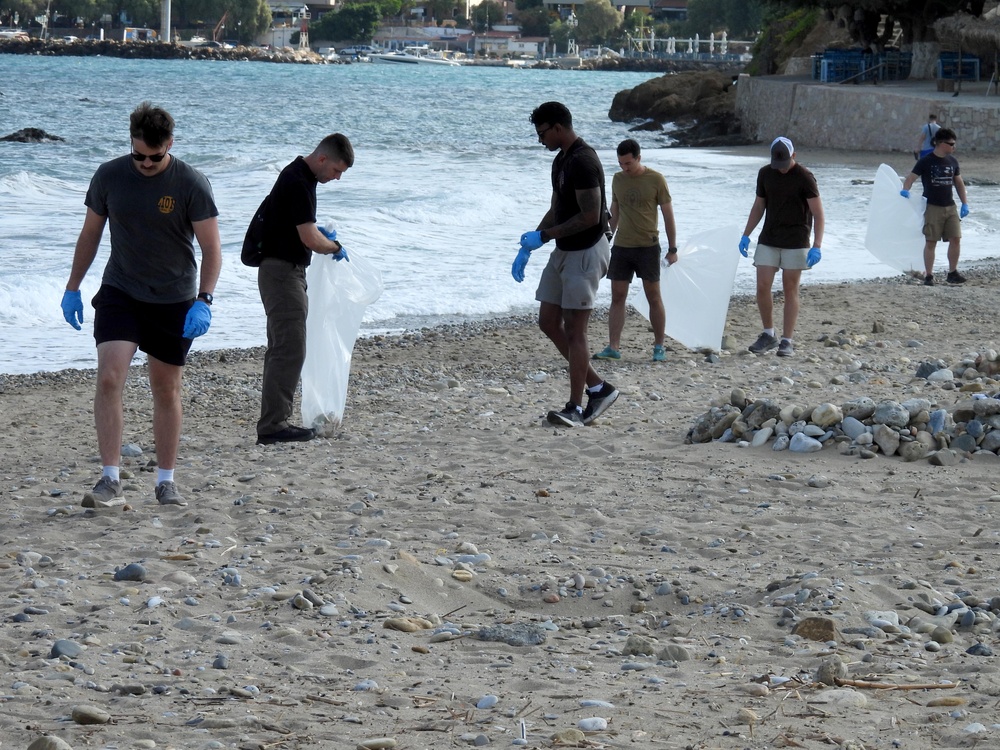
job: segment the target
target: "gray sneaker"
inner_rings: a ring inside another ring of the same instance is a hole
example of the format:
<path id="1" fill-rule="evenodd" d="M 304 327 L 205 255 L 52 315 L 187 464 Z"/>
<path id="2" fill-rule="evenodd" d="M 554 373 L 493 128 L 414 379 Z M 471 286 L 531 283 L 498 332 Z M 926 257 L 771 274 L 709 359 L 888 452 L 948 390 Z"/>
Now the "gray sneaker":
<path id="1" fill-rule="evenodd" d="M 172 481 L 164 481 L 157 485 L 155 492 L 155 496 L 159 504 L 164 505 L 186 506 L 187 503 L 177 489 L 176 484 Z"/>
<path id="2" fill-rule="evenodd" d="M 762 332 L 758 338 L 753 344 L 749 346 L 749 351 L 755 354 L 760 354 L 778 346 L 780 340 L 775 336 Z"/>
<path id="3" fill-rule="evenodd" d="M 794 350 L 793 343 L 787 339 L 782 339 L 775 354 L 780 357 L 790 357 L 794 356 Z"/>
<path id="4" fill-rule="evenodd" d="M 114 480 L 107 476 L 102 476 L 92 490 L 84 495 L 80 506 L 86 508 L 108 508 L 124 505 L 123 489 L 119 480 Z"/>

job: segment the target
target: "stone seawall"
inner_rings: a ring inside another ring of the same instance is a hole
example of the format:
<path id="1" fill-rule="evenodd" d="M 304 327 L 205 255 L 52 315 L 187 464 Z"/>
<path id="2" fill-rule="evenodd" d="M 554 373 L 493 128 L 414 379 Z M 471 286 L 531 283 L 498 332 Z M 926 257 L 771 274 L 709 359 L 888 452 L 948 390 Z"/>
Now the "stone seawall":
<path id="1" fill-rule="evenodd" d="M 873 152 L 913 151 L 920 128 L 930 112 L 936 112 L 939 122 L 956 131 L 962 152 L 1000 153 L 1000 96 L 983 97 L 981 93 L 955 96 L 935 91 L 933 82 L 922 84 L 823 84 L 807 79 L 777 76 L 757 77 L 741 74 L 738 80 L 736 106 L 744 134 L 757 141 L 769 141 L 778 135 L 787 135 L 797 145 L 829 148 L 854 149 Z M 984 90 L 985 82 L 964 85 L 979 92 Z"/>

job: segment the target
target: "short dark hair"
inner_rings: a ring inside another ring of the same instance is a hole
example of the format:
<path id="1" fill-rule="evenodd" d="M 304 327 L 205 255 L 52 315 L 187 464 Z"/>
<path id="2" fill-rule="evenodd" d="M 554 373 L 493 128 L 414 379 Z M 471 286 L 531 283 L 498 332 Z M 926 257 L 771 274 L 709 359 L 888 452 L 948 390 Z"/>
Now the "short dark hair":
<path id="1" fill-rule="evenodd" d="M 952 141 L 957 140 L 955 132 L 949 128 L 941 127 L 935 134 L 933 138 L 933 143 L 935 144 L 941 141 L 952 140 Z"/>
<path id="2" fill-rule="evenodd" d="M 551 126 L 560 125 L 566 128 L 572 128 L 572 116 L 568 108 L 560 102 L 550 101 L 542 104 L 535 108 L 531 114 L 530 119 L 531 123 L 537 126 L 546 124 Z"/>
<path id="3" fill-rule="evenodd" d="M 632 155 L 636 159 L 640 158 L 641 149 L 640 145 L 635 139 L 627 139 L 619 143 L 616 150 L 618 156 Z"/>
<path id="4" fill-rule="evenodd" d="M 936 114 L 932 113 L 930 113 L 929 116 L 929 120 L 936 120 L 937 118 Z"/>
<path id="5" fill-rule="evenodd" d="M 325 137 L 315 149 L 319 153 L 331 159 L 344 162 L 349 167 L 353 166 L 355 157 L 353 148 L 347 136 L 339 133 L 335 133 Z"/>
<path id="6" fill-rule="evenodd" d="M 144 101 L 134 109 L 130 116 L 130 134 L 132 138 L 140 139 L 148 146 L 152 148 L 158 148 L 172 138 L 175 124 L 174 119 L 166 110 L 155 106 L 150 102 Z"/>

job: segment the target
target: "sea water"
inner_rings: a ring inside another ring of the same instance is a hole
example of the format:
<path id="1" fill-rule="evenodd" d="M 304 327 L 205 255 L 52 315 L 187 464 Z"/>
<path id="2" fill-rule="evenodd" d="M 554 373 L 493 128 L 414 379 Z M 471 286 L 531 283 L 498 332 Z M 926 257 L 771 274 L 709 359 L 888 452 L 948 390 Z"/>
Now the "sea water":
<path id="1" fill-rule="evenodd" d="M 356 163 L 339 182 L 318 186 L 318 221 L 334 221 L 347 251 L 362 254 L 380 267 L 386 289 L 365 315 L 361 335 L 534 311 L 534 292 L 546 252 L 535 253 L 522 284 L 515 283 L 509 273 L 521 232 L 534 229 L 549 205 L 551 155 L 538 142 L 528 115 L 541 102 L 560 99 L 572 110 L 576 131 L 598 150 L 609 179 L 616 170 L 615 145 L 630 135 L 627 124 L 611 122 L 607 116 L 614 94 L 656 76 L 651 74 L 463 67 L 352 65 L 314 66 L 250 62 L 168 61 L 4 55 L 0 103 L 0 135 L 35 126 L 66 140 L 40 144 L 0 143 L 0 372 L 17 373 L 95 366 L 90 298 L 96 293 L 109 250 L 109 231 L 83 284 L 86 325 L 78 332 L 64 321 L 59 307 L 85 211 L 83 199 L 96 166 L 129 150 L 128 114 L 143 99 L 167 108 L 177 121 L 173 154 L 203 171 L 212 183 L 218 208 L 224 259 L 209 334 L 195 341 L 195 350 L 255 346 L 265 342 L 265 321 L 256 286 L 256 271 L 239 264 L 239 251 L 246 224 L 281 169 L 297 155 L 308 153 L 322 137 L 337 130 L 348 135 L 356 148 Z M 679 242 L 709 228 L 744 223 L 754 197 L 755 171 L 767 160 L 766 144 L 758 158 L 708 150 L 663 148 L 663 135 L 637 132 L 645 164 L 665 173 L 673 199 Z M 809 164 L 808 149 L 800 149 L 799 159 L 816 173 L 827 215 L 822 263 L 806 275 L 808 284 L 893 275 L 863 248 L 869 195 L 875 170 Z M 1000 211 L 1000 189 L 983 187 L 969 192 L 974 213 L 963 223 L 963 261 L 997 254 L 992 244 Z M 753 270 L 750 260 L 741 262 L 734 291 L 752 292 Z M 598 304 L 610 302 L 609 284 L 604 282 Z"/>

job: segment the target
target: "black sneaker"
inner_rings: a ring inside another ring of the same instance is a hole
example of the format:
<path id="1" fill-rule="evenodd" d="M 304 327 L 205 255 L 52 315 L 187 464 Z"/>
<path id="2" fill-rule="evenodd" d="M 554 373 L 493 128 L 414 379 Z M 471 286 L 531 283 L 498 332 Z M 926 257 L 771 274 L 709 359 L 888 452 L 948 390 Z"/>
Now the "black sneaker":
<path id="1" fill-rule="evenodd" d="M 966 278 L 960 274 L 957 270 L 949 271 L 946 278 L 946 282 L 950 284 L 962 284 L 966 282 Z"/>
<path id="2" fill-rule="evenodd" d="M 924 278 L 924 285 L 929 286 L 934 286 L 935 284 L 933 275 L 926 275 Z"/>
<path id="3" fill-rule="evenodd" d="M 302 442 L 312 440 L 315 436 L 315 432 L 310 429 L 291 425 L 277 432 L 264 435 L 258 435 L 257 444 L 264 445 L 268 445 L 283 442 Z"/>
<path id="4" fill-rule="evenodd" d="M 562 411 L 549 411 L 547 417 L 547 421 L 554 425 L 570 427 L 580 427 L 584 426 L 583 416 L 577 406 L 573 402 L 568 402 Z"/>
<path id="5" fill-rule="evenodd" d="M 605 381 L 602 385 L 600 391 L 596 394 L 590 395 L 582 417 L 584 425 L 589 425 L 609 408 L 619 396 L 619 391 L 609 382 Z"/>
<path id="6" fill-rule="evenodd" d="M 748 347 L 750 352 L 756 354 L 760 354 L 776 347 L 779 345 L 779 340 L 776 336 L 763 332 L 762 332 L 756 341 Z"/>

